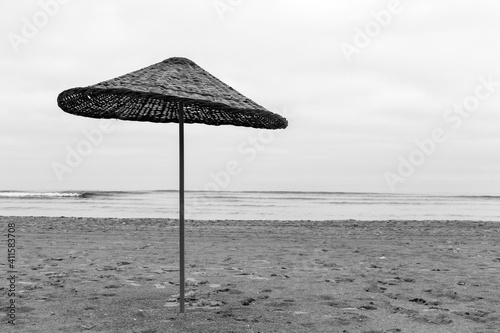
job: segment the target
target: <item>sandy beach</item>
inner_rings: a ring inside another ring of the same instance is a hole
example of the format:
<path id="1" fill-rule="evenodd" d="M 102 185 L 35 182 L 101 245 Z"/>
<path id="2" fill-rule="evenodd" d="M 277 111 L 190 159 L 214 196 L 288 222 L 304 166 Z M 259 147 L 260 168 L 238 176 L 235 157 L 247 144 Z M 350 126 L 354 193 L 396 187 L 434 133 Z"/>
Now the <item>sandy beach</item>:
<path id="1" fill-rule="evenodd" d="M 2 229 L 2 270 L 0 306 L 5 309 L 13 298 L 15 302 L 15 326 L 10 325 L 5 311 L 1 316 L 1 332 L 124 332 L 145 333 L 178 332 L 329 332 L 342 333 L 449 332 L 498 333 L 500 325 L 500 223 L 489 222 L 423 221 L 322 221 L 186 221 L 187 309 L 184 315 L 178 316 L 178 233 L 176 220 L 156 219 L 122 219 L 14 217 L 0 217 Z M 7 250 L 8 224 L 15 224 L 15 297 L 9 297 Z"/>

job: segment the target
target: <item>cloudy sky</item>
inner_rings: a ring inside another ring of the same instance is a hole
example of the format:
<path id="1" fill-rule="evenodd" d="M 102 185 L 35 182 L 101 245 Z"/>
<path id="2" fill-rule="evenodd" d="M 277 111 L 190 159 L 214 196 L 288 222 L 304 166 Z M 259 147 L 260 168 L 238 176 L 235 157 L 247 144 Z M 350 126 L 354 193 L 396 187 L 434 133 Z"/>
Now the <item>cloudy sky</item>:
<path id="1" fill-rule="evenodd" d="M 49 0 L 25 1 L 2 1 L 0 13 L 0 190 L 103 190 L 176 189 L 178 185 L 178 125 L 115 121 L 107 122 L 65 114 L 56 104 L 57 95 L 65 89 L 91 85 L 147 66 L 173 56 L 186 57 L 248 97 L 272 111 L 283 115 L 290 121 L 287 130 L 269 131 L 227 126 L 186 125 L 186 189 L 351 191 L 376 192 L 422 192 L 464 194 L 500 194 L 500 46 L 498 42 L 500 1 L 492 0 L 467 1 L 457 0 L 382 1 L 344 0 L 340 1 L 248 0 Z"/>

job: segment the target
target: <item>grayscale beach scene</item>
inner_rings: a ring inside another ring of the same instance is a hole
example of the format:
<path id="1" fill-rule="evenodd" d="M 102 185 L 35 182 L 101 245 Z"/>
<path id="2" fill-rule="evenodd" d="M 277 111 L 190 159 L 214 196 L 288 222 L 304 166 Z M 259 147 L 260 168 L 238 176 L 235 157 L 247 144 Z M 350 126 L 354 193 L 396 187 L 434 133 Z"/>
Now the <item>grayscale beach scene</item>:
<path id="1" fill-rule="evenodd" d="M 0 225 L 0 333 L 500 333 L 500 49 L 498 43 L 500 2 L 455 0 L 312 1 L 218 0 L 164 1 L 92 0 L 30 0 L 3 2 L 0 6 Z"/>

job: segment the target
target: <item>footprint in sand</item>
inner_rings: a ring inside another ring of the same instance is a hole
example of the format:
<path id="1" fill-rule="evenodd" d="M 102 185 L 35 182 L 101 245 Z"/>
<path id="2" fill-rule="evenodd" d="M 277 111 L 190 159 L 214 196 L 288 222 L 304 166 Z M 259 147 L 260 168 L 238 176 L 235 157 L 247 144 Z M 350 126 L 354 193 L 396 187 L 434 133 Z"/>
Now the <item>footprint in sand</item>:
<path id="1" fill-rule="evenodd" d="M 124 281 L 128 283 L 126 284 L 133 286 L 138 287 L 142 286 L 141 285 L 133 281 L 128 280 Z"/>
<path id="2" fill-rule="evenodd" d="M 430 311 L 426 313 L 419 314 L 412 317 L 413 320 L 419 322 L 429 323 L 439 325 L 447 325 L 452 323 L 454 321 L 446 314 L 442 313 L 438 313 L 437 310 L 433 310 L 435 311 Z"/>
<path id="3" fill-rule="evenodd" d="M 500 320 L 497 316 L 490 316 L 488 315 L 494 313 L 480 310 L 473 310 L 471 311 L 460 311 L 454 312 L 452 313 L 462 317 L 475 322 L 480 323 L 486 323 Z"/>

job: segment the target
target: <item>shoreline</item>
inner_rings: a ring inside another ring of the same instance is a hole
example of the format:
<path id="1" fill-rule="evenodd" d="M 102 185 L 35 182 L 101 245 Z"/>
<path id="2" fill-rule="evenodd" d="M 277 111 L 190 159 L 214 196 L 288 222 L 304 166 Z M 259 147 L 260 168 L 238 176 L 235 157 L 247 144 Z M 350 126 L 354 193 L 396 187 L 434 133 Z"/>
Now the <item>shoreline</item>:
<path id="1" fill-rule="evenodd" d="M 0 325 L 8 330 L 39 333 L 61 331 L 108 332 L 269 332 L 400 332 L 496 332 L 500 324 L 500 223 L 484 221 L 343 221 L 276 221 L 186 220 L 186 269 L 188 300 L 185 316 L 179 316 L 175 296 L 178 292 L 178 224 L 176 219 L 141 218 L 1 217 L 0 225 L 6 230 L 8 223 L 15 223 L 18 251 L 16 255 L 18 300 L 17 324 L 15 328 L 7 326 L 6 317 L 1 318 Z M 0 301 L 3 308 L 8 299 L 4 289 Z M 0 286 L 5 288 L 5 278 Z"/>
<path id="2" fill-rule="evenodd" d="M 186 218 L 185 221 L 204 222 L 225 222 L 229 221 L 238 222 L 316 222 L 320 223 L 331 222 L 335 223 L 338 222 L 362 222 L 360 223 L 369 222 L 381 223 L 406 222 L 424 223 L 435 222 L 442 222 L 447 223 L 454 222 L 477 223 L 500 223 L 500 217 L 498 221 L 474 219 L 370 219 L 366 220 L 362 219 L 325 219 L 321 220 L 315 219 L 302 219 L 298 220 L 286 219 L 190 219 Z M 67 219 L 93 219 L 116 220 L 159 220 L 178 221 L 178 218 L 162 217 L 103 217 L 97 216 L 93 217 L 83 216 L 70 216 L 62 215 L 58 216 L 42 215 L 0 215 L 0 218 L 27 218 L 56 219 L 62 218 Z"/>

